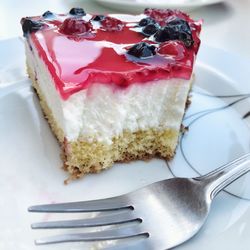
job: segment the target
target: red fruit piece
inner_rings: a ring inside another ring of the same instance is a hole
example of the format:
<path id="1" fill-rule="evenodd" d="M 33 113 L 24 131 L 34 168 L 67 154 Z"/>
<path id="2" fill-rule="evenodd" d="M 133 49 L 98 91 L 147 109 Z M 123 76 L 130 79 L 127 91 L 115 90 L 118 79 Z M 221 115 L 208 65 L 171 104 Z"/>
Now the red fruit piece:
<path id="1" fill-rule="evenodd" d="M 125 24 L 121 21 L 115 18 L 107 16 L 107 17 L 104 18 L 101 22 L 101 29 L 105 31 L 121 31 L 123 29 L 124 25 Z"/>
<path id="2" fill-rule="evenodd" d="M 144 14 L 150 17 L 160 24 L 162 26 L 163 26 L 168 22 L 169 18 L 170 20 L 176 18 L 174 17 L 178 17 L 182 19 L 187 21 L 191 20 L 189 16 L 186 14 L 180 11 L 176 10 L 164 9 L 147 8 L 144 10 Z"/>
<path id="3" fill-rule="evenodd" d="M 64 20 L 64 21 L 60 27 L 59 31 L 67 35 L 75 35 L 86 34 L 86 33 L 91 31 L 93 28 L 91 23 L 78 18 L 68 18 Z"/>
<path id="4" fill-rule="evenodd" d="M 158 51 L 158 54 L 171 57 L 176 60 L 181 60 L 186 57 L 187 53 L 187 51 L 185 45 L 180 41 L 169 41 L 162 43 L 159 47 L 157 53 Z"/>

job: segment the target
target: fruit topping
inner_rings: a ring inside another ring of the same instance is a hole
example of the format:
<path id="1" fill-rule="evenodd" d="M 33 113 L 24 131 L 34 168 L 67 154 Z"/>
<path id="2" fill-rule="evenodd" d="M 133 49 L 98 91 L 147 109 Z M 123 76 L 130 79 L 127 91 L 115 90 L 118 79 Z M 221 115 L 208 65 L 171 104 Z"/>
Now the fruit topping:
<path id="1" fill-rule="evenodd" d="M 101 19 L 101 24 L 102 26 L 100 28 L 105 31 L 121 31 L 123 29 L 124 25 L 125 24 L 121 21 L 115 18 L 107 16 L 108 17 L 105 17 L 102 21 Z"/>
<path id="2" fill-rule="evenodd" d="M 155 20 L 149 17 L 141 19 L 138 25 L 142 27 L 152 23 L 155 23 Z"/>
<path id="3" fill-rule="evenodd" d="M 69 12 L 69 14 L 79 16 L 85 16 L 86 15 L 85 11 L 81 8 L 72 8 Z"/>
<path id="4" fill-rule="evenodd" d="M 194 39 L 193 41 L 192 35 L 188 34 L 184 32 L 182 32 L 179 34 L 179 38 L 185 45 L 185 46 L 189 48 L 190 47 L 194 44 Z"/>
<path id="5" fill-rule="evenodd" d="M 178 35 L 179 40 L 183 41 L 186 46 L 189 47 L 193 45 L 194 41 L 193 41 L 191 29 L 187 21 L 184 20 L 179 18 L 175 18 L 175 19 L 167 23 L 167 25 L 173 28 L 174 30 Z"/>
<path id="6" fill-rule="evenodd" d="M 42 14 L 42 17 L 46 19 L 46 18 L 50 18 L 54 17 L 54 14 L 50 11 L 46 11 L 46 12 Z"/>
<path id="7" fill-rule="evenodd" d="M 144 10 L 144 14 L 145 14 L 153 19 L 157 22 L 159 22 L 160 25 L 164 25 L 168 20 L 174 17 L 178 17 L 182 19 L 188 20 L 190 19 L 188 15 L 180 11 L 176 10 L 164 9 L 160 9 L 148 8 Z"/>
<path id="8" fill-rule="evenodd" d="M 141 42 L 132 46 L 127 52 L 128 54 L 136 57 L 142 59 L 146 59 L 152 57 L 156 54 L 156 47 L 145 42 Z"/>
<path id="9" fill-rule="evenodd" d="M 181 60 L 187 55 L 187 51 L 183 43 L 179 41 L 168 41 L 161 44 L 160 45 L 158 49 L 157 53 L 161 55 L 173 58 L 175 60 Z"/>
<path id="10" fill-rule="evenodd" d="M 177 31 L 184 31 L 190 34 L 191 34 L 191 30 L 189 25 L 187 21 L 184 20 L 177 17 L 176 18 L 168 22 L 167 25 L 172 27 L 176 30 L 175 31 L 179 32 Z"/>
<path id="11" fill-rule="evenodd" d="M 44 25 L 43 23 L 39 21 L 35 21 L 29 18 L 22 18 L 21 20 L 22 28 L 24 36 L 31 32 L 40 30 Z"/>
<path id="12" fill-rule="evenodd" d="M 96 21 L 101 21 L 105 19 L 105 16 L 103 15 L 94 15 L 91 20 Z"/>
<path id="13" fill-rule="evenodd" d="M 142 29 L 142 33 L 146 36 L 150 36 L 154 34 L 158 31 L 159 27 L 159 25 L 155 23 L 151 23 L 147 25 Z"/>
<path id="14" fill-rule="evenodd" d="M 157 42 L 164 42 L 170 40 L 178 40 L 183 41 L 186 47 L 190 47 L 192 46 L 194 42 L 192 37 L 192 33 L 189 24 L 184 20 L 179 18 L 175 18 L 175 19 L 167 23 L 164 27 L 157 31 L 154 37 Z"/>
<path id="15" fill-rule="evenodd" d="M 166 26 L 163 28 L 158 30 L 155 35 L 154 37 L 157 42 L 162 42 L 170 40 L 174 40 L 178 38 L 174 32 L 174 30 L 170 27 Z"/>
<path id="16" fill-rule="evenodd" d="M 77 18 L 68 18 L 64 20 L 64 21 L 61 25 L 59 29 L 60 32 L 65 34 L 68 35 L 83 35 L 91 31 L 92 31 L 93 28 L 91 23 L 81 19 Z"/>

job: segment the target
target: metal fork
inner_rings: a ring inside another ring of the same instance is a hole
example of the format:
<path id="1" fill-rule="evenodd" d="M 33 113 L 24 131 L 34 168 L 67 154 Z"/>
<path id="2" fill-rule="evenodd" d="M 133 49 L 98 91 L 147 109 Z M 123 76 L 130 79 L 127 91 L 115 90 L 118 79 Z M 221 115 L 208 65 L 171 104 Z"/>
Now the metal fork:
<path id="1" fill-rule="evenodd" d="M 246 173 L 250 170 L 250 153 L 239 158 L 203 176 L 195 178 L 176 178 L 160 181 L 149 185 L 128 194 L 106 199 L 79 202 L 43 205 L 29 207 L 28 211 L 33 212 L 65 213 L 86 212 L 101 212 L 97 217 L 78 220 L 68 220 L 36 223 L 32 224 L 32 229 L 59 228 L 74 228 L 98 226 L 111 225 L 117 225 L 114 228 L 87 233 L 71 233 L 44 238 L 35 241 L 36 245 L 66 242 L 85 241 L 114 240 L 134 237 L 137 236 L 144 236 L 143 240 L 138 241 L 138 244 L 134 245 L 134 249 L 160 250 L 172 248 L 188 240 L 198 232 L 204 223 L 208 215 L 213 198 L 224 188 L 238 178 Z M 128 222 L 137 222 L 132 224 Z M 125 249 L 129 249 L 126 245 Z"/>

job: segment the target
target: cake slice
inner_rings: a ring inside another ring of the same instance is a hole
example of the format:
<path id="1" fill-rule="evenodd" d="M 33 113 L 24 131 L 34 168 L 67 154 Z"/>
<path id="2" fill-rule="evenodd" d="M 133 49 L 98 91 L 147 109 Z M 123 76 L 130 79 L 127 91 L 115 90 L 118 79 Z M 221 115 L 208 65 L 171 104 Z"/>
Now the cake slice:
<path id="1" fill-rule="evenodd" d="M 53 131 L 62 147 L 64 164 L 65 169 L 70 173 L 71 178 L 78 178 L 88 173 L 94 173 L 110 167 L 116 162 L 126 162 L 137 159 L 146 159 L 158 156 L 168 160 L 174 156 L 189 92 L 191 87 L 194 62 L 200 43 L 199 35 L 201 28 L 201 22 L 192 20 L 187 14 L 179 11 L 151 9 L 146 9 L 142 15 L 97 15 L 87 14 L 82 8 L 73 8 L 66 14 L 55 14 L 49 11 L 40 16 L 23 18 L 21 22 L 26 44 L 27 69 L 33 85 L 38 95 L 42 109 Z"/>

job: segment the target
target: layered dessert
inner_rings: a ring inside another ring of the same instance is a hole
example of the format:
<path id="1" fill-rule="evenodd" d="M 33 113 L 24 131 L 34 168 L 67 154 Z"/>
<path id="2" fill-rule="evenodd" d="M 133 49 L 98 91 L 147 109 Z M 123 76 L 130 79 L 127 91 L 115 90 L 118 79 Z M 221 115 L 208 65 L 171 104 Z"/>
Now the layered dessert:
<path id="1" fill-rule="evenodd" d="M 146 159 L 158 156 L 168 160 L 174 156 L 176 148 L 187 101 L 192 82 L 193 67 L 200 43 L 199 35 L 201 28 L 201 21 L 194 21 L 184 12 L 168 10 L 146 9 L 142 15 L 100 15 L 88 14 L 81 8 L 73 8 L 66 14 L 56 14 L 48 11 L 40 16 L 22 18 L 21 23 L 25 39 L 28 74 L 38 95 L 42 109 L 53 131 L 62 147 L 64 167 L 70 174 L 71 178 L 78 178 L 88 173 L 94 173 L 110 167 L 116 162 L 126 162 L 137 159 Z"/>

